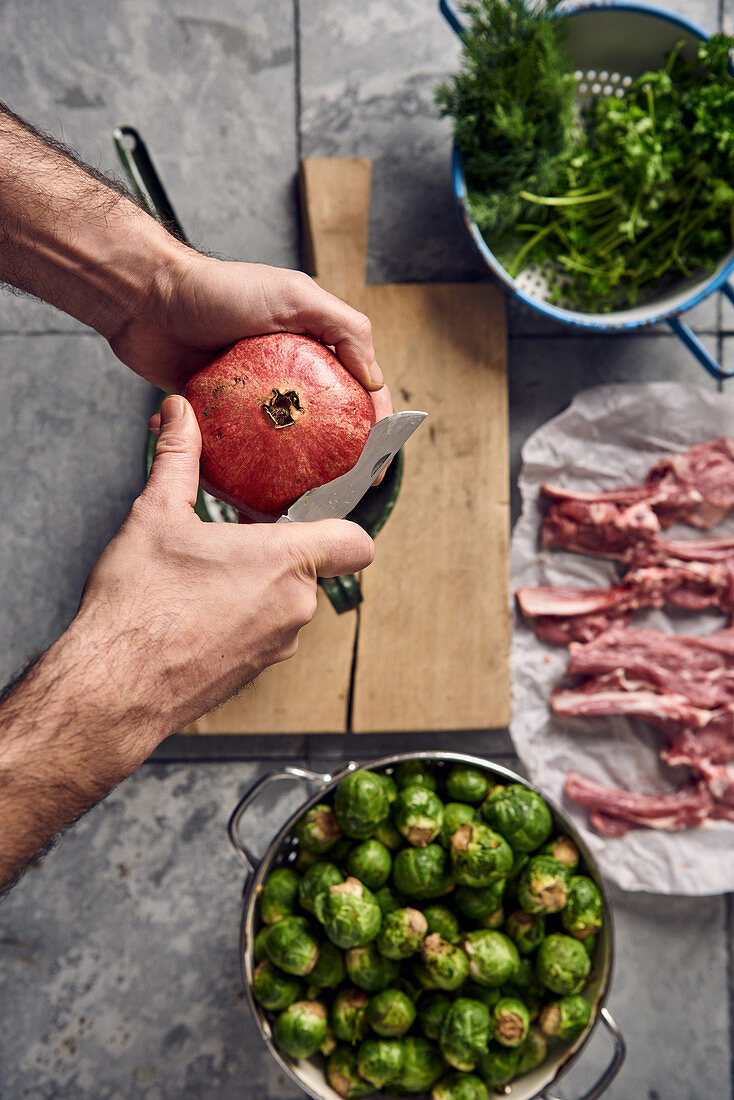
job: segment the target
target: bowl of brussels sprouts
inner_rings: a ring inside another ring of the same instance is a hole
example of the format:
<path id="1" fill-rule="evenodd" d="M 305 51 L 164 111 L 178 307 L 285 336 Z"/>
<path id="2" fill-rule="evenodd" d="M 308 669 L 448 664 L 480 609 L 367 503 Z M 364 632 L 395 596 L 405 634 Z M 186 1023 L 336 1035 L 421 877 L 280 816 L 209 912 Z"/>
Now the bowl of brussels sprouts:
<path id="1" fill-rule="evenodd" d="M 624 1058 L 625 1044 L 605 1005 L 612 977 L 613 931 L 609 900 L 593 859 L 570 821 L 531 784 L 506 768 L 462 753 L 422 752 L 382 758 L 361 766 L 351 763 L 330 776 L 290 767 L 262 778 L 240 801 L 229 822 L 230 839 L 248 869 L 241 932 L 241 967 L 247 998 L 264 1040 L 284 1071 L 314 1100 L 348 1100 L 364 1096 L 429 1095 L 430 1100 L 553 1099 L 547 1091 L 578 1058 L 598 1022 L 604 1024 L 613 1042 L 613 1054 L 602 1076 L 581 1100 L 595 1100 L 616 1075 Z M 245 816 L 269 785 L 281 779 L 318 784 L 318 789 L 283 825 L 262 859 L 254 855 L 243 837 Z"/>

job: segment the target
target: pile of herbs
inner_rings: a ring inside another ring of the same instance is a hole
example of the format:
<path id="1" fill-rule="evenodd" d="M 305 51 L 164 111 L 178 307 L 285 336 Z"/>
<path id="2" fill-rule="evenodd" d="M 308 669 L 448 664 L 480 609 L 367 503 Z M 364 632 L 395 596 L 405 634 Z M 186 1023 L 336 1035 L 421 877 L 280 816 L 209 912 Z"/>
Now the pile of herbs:
<path id="1" fill-rule="evenodd" d="M 551 261 L 560 277 L 551 289 L 551 299 L 588 313 L 628 308 L 681 279 L 711 272 L 731 247 L 734 232 L 734 105 L 734 81 L 729 64 L 734 38 L 719 33 L 699 46 L 697 58 L 684 57 L 681 44 L 666 57 L 661 69 L 640 75 L 623 94 L 590 98 L 575 122 L 572 114 L 575 84 L 563 46 L 563 20 L 552 19 L 555 3 L 548 0 L 529 9 L 522 0 L 478 0 L 463 7 L 471 21 L 464 37 L 464 68 L 436 93 L 442 112 L 453 117 L 456 142 L 462 152 L 472 215 L 492 250 L 513 277 L 529 265 Z"/>

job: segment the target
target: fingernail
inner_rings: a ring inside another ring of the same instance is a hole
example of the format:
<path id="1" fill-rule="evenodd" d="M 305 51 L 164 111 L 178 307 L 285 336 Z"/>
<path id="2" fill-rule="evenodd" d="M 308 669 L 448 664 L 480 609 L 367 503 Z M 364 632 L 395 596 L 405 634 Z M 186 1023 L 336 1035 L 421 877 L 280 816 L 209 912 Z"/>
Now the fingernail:
<path id="1" fill-rule="evenodd" d="M 368 379 L 373 389 L 380 389 L 385 383 L 384 377 L 381 370 L 376 361 L 374 361 L 368 369 Z"/>
<path id="2" fill-rule="evenodd" d="M 166 397 L 161 407 L 161 423 L 163 424 L 178 420 L 183 418 L 185 409 L 183 398 L 178 395 L 171 395 Z"/>

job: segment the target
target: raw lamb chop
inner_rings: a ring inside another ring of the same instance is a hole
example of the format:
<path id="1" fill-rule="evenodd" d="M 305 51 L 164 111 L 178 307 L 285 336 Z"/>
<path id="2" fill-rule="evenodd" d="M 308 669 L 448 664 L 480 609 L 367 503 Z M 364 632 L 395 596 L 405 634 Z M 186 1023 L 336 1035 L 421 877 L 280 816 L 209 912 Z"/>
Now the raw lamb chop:
<path id="1" fill-rule="evenodd" d="M 630 829 L 647 827 L 672 831 L 700 825 L 713 814 L 715 800 L 705 781 L 691 782 L 672 792 L 657 795 L 636 793 L 607 787 L 571 771 L 565 780 L 565 792 L 571 800 L 590 809 L 590 822 L 599 833 L 614 837 L 624 836 Z"/>

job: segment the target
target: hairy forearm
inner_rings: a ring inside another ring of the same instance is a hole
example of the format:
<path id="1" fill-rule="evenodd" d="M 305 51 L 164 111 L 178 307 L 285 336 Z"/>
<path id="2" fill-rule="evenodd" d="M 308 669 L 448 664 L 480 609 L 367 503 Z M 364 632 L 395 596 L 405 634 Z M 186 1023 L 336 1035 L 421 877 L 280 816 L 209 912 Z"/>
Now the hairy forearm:
<path id="1" fill-rule="evenodd" d="M 44 299 L 92 327 L 112 341 L 143 308 L 150 310 L 151 295 L 165 298 L 165 287 L 158 284 L 171 277 L 177 258 L 190 252 L 133 202 L 124 190 L 80 162 L 66 147 L 37 133 L 0 103 L 0 281 Z"/>

